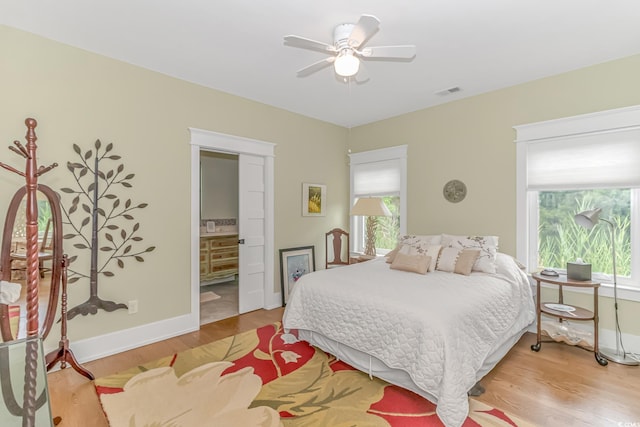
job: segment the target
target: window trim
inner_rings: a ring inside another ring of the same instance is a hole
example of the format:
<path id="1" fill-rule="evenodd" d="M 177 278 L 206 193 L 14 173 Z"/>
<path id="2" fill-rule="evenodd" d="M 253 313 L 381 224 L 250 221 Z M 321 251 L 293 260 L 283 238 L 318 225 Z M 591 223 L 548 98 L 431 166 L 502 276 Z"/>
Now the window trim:
<path id="1" fill-rule="evenodd" d="M 397 146 L 349 154 L 350 162 L 350 187 L 349 210 L 355 202 L 354 187 L 354 174 L 353 165 L 393 160 L 399 160 L 400 162 L 400 235 L 406 234 L 407 214 L 407 145 Z M 359 225 L 363 225 L 363 221 L 361 217 L 351 216 L 350 223 L 351 228 L 350 251 L 361 252 L 365 249 L 358 247 L 358 242 L 363 241 L 363 236 L 360 235 L 360 230 Z"/>
<path id="2" fill-rule="evenodd" d="M 527 191 L 527 143 L 556 139 L 561 142 L 563 138 L 569 138 L 581 135 L 605 135 L 611 132 L 640 129 L 640 105 L 539 122 L 514 126 L 517 135 L 515 140 L 516 146 L 516 220 L 517 237 L 516 242 L 516 258 L 525 264 L 527 271 L 537 268 L 537 247 L 531 248 L 537 241 L 537 228 L 532 230 L 531 224 L 537 224 L 537 209 L 531 209 L 532 204 L 537 205 L 536 192 Z M 624 299 L 635 301 L 640 301 L 640 283 L 634 283 L 633 287 L 618 282 L 618 297 Z M 600 295 L 613 297 L 613 285 L 603 282 Z M 640 209 L 640 191 L 633 191 L 632 196 L 632 209 Z M 640 268 L 640 254 L 632 254 L 632 271 L 640 271 L 636 269 Z M 640 242 L 640 227 L 633 227 L 632 236 L 632 242 Z M 536 235 L 532 236 L 533 231 Z"/>

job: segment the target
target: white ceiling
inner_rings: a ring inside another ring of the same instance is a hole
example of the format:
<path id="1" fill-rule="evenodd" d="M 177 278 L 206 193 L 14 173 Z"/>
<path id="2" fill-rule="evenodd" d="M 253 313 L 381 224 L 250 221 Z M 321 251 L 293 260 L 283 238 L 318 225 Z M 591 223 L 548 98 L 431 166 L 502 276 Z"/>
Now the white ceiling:
<path id="1" fill-rule="evenodd" d="M 0 23 L 188 81 L 346 127 L 352 127 L 489 91 L 623 57 L 640 53 L 640 0 L 251 0 L 0 0 Z M 361 14 L 373 14 L 381 20 L 380 29 L 368 42 L 367 47 L 415 43 L 418 53 L 412 62 L 393 62 L 369 61 L 365 63 L 371 81 L 361 84 L 347 84 L 337 80 L 331 67 L 307 77 L 297 78 L 296 70 L 326 57 L 323 53 L 283 45 L 283 36 L 293 34 L 332 44 L 332 30 L 338 23 L 357 22 Z M 443 96 L 434 93 L 455 86 L 462 88 L 459 93 Z"/>

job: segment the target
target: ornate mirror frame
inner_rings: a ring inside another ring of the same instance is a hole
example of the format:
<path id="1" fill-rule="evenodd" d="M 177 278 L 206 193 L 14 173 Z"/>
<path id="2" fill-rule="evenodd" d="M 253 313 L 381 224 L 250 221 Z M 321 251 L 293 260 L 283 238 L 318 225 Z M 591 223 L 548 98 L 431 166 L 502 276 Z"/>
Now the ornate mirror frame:
<path id="1" fill-rule="evenodd" d="M 38 184 L 37 189 L 47 197 L 51 210 L 53 235 L 52 234 L 52 267 L 50 281 L 50 292 L 44 319 L 41 323 L 40 334 L 42 338 L 46 338 L 52 327 L 56 313 L 58 302 L 62 270 L 63 247 L 62 242 L 62 215 L 58 196 L 49 186 Z M 2 271 L 2 280 L 11 282 L 11 248 L 16 217 L 21 204 L 26 194 L 26 186 L 19 189 L 12 198 L 5 219 L 0 256 L 0 267 Z M 9 319 L 9 305 L 0 304 L 0 328 L 3 340 L 7 341 L 16 339 L 11 330 Z"/>

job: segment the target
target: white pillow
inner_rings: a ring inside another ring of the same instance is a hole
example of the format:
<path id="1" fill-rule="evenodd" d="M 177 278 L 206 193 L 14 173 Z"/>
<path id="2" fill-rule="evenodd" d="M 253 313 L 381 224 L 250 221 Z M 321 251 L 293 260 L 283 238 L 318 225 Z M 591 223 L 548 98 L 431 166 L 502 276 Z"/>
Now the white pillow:
<path id="1" fill-rule="evenodd" d="M 408 245 L 418 249 L 422 248 L 425 252 L 429 246 L 438 245 L 441 243 L 441 235 L 404 235 L 399 238 L 399 244 Z"/>
<path id="2" fill-rule="evenodd" d="M 449 272 L 454 272 L 457 259 L 461 249 L 457 248 L 449 247 L 445 247 L 440 251 L 440 255 L 438 259 L 436 269 L 440 271 Z"/>
<path id="3" fill-rule="evenodd" d="M 474 264 L 473 271 L 477 271 L 489 273 L 496 273 L 496 266 L 495 264 L 499 238 L 496 236 L 461 236 L 442 234 L 442 244 L 445 248 L 449 247 L 463 249 L 480 249 L 480 255 Z"/>
<path id="4" fill-rule="evenodd" d="M 429 266 L 429 270 L 430 272 L 435 270 L 436 268 L 437 261 L 439 257 L 442 247 L 441 245 L 431 245 L 427 250 L 425 254 L 427 256 L 431 257 L 431 262 Z"/>
<path id="5" fill-rule="evenodd" d="M 403 244 L 400 248 L 398 252 L 409 255 L 424 255 L 432 258 L 428 267 L 428 271 L 435 271 L 437 262 L 441 249 L 441 245 L 431 245 L 426 247 L 422 245 L 418 245 L 417 247 L 405 244 Z"/>

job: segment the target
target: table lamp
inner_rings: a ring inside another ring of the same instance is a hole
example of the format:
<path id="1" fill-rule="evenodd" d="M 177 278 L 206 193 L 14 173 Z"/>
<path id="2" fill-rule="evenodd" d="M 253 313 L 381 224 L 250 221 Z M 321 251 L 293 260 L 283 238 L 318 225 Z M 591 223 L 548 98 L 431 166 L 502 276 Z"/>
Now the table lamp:
<path id="1" fill-rule="evenodd" d="M 365 255 L 375 257 L 376 255 L 375 243 L 376 235 L 375 237 L 378 221 L 377 217 L 382 216 L 391 216 L 391 213 L 380 197 L 363 197 L 358 199 L 352 208 L 350 214 L 353 215 L 366 216 L 366 236 Z"/>

